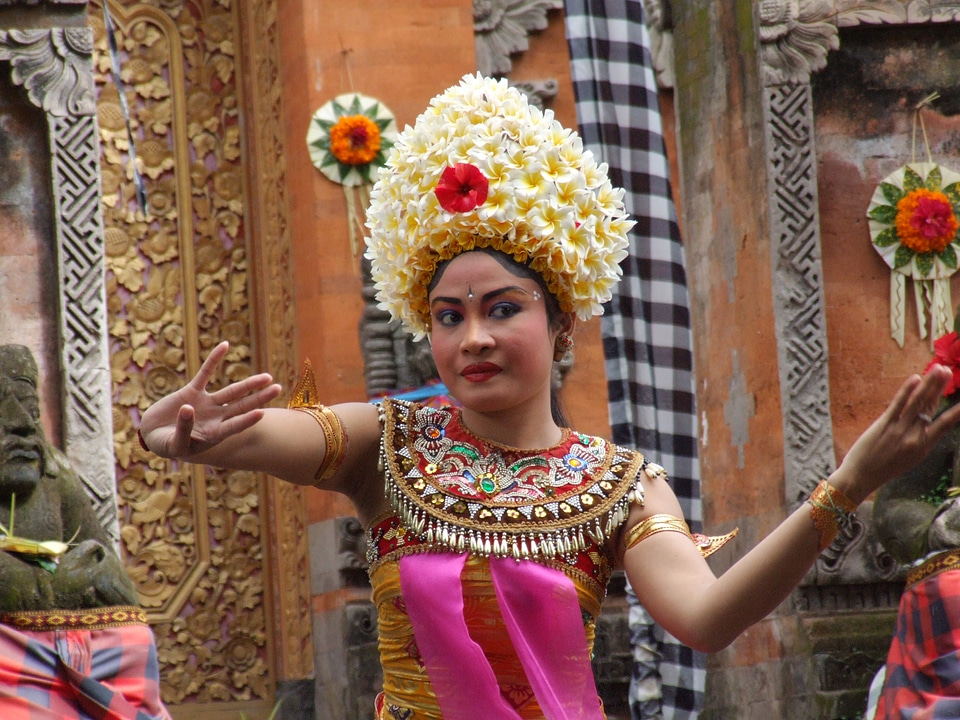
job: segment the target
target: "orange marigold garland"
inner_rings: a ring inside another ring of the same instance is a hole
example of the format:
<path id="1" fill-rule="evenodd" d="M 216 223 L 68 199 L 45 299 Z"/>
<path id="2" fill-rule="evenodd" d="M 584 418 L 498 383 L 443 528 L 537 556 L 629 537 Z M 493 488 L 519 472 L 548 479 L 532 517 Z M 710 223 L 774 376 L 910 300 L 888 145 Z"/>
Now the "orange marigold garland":
<path id="1" fill-rule="evenodd" d="M 393 114 L 381 101 L 358 93 L 347 93 L 338 96 L 323 105 L 312 117 L 306 139 L 312 162 L 328 179 L 343 186 L 347 205 L 350 243 L 355 256 L 359 256 L 362 246 L 360 238 L 364 233 L 364 213 L 369 201 L 369 187 L 376 178 L 377 170 L 385 164 L 387 151 L 391 149 L 397 137 L 397 128 Z"/>
<path id="2" fill-rule="evenodd" d="M 960 243 L 958 215 L 960 211 L 960 174 L 932 162 L 906 164 L 883 180 L 875 190 L 867 212 L 873 246 L 891 269 L 891 335 L 903 348 L 904 340 L 906 305 L 906 277 L 913 280 L 921 339 L 928 335 L 928 311 L 931 337 L 938 337 L 946 332 L 953 322 L 949 277 L 957 270 Z"/>

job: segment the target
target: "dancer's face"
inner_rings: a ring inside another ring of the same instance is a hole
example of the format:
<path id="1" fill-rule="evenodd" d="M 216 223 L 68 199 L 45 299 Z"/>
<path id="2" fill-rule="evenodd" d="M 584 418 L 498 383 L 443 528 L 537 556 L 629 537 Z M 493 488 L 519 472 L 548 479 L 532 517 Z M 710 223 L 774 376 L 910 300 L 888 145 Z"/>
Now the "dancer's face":
<path id="1" fill-rule="evenodd" d="M 549 403 L 554 341 L 560 329 L 551 327 L 543 289 L 535 279 L 519 276 L 509 270 L 494 257 L 484 252 L 464 252 L 446 264 L 430 292 L 432 348 L 440 377 L 452 395 L 467 408 L 477 412 L 498 412 L 533 401 Z"/>

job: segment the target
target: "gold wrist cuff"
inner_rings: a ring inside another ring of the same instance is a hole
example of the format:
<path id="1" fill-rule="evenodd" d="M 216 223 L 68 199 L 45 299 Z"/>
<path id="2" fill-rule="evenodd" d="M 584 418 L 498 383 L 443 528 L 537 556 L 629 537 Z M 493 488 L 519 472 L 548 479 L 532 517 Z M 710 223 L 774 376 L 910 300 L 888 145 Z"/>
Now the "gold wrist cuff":
<path id="1" fill-rule="evenodd" d="M 819 542 L 818 547 L 821 552 L 831 545 L 835 539 L 841 527 L 847 527 L 852 522 L 857 505 L 839 489 L 830 485 L 827 480 L 823 478 L 817 486 L 807 501 L 811 506 L 810 513 L 813 523 L 819 534 Z"/>

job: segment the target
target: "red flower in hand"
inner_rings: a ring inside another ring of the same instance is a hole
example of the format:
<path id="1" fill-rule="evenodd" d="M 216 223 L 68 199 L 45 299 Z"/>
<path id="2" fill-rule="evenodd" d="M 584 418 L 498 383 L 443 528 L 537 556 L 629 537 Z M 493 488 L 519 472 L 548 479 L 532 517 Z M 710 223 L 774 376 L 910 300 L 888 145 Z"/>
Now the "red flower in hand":
<path id="1" fill-rule="evenodd" d="M 934 365 L 942 365 L 951 370 L 952 376 L 943 393 L 946 398 L 960 389 L 960 340 L 956 332 L 951 332 L 934 341 L 935 359 L 926 367 L 925 372 L 929 371 Z"/>
<path id="2" fill-rule="evenodd" d="M 445 169 L 435 190 L 436 195 L 441 206 L 445 210 L 453 213 L 470 211 L 483 204 L 487 198 L 489 183 L 487 179 L 477 167 L 466 163 L 459 163 L 454 166 Z"/>

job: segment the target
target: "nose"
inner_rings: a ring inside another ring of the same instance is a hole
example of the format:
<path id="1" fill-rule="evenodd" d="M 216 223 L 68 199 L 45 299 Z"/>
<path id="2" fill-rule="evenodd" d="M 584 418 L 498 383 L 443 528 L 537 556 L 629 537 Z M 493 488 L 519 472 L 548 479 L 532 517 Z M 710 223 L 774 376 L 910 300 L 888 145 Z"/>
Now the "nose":
<path id="1" fill-rule="evenodd" d="M 34 428 L 34 423 L 32 418 L 15 397 L 9 396 L 0 399 L 0 424 L 6 432 L 13 434 L 18 434 L 22 435 L 30 433 Z"/>
<path id="2" fill-rule="evenodd" d="M 494 340 L 482 318 L 473 317 L 467 319 L 462 343 L 462 347 L 465 352 L 476 355 L 493 346 Z"/>

